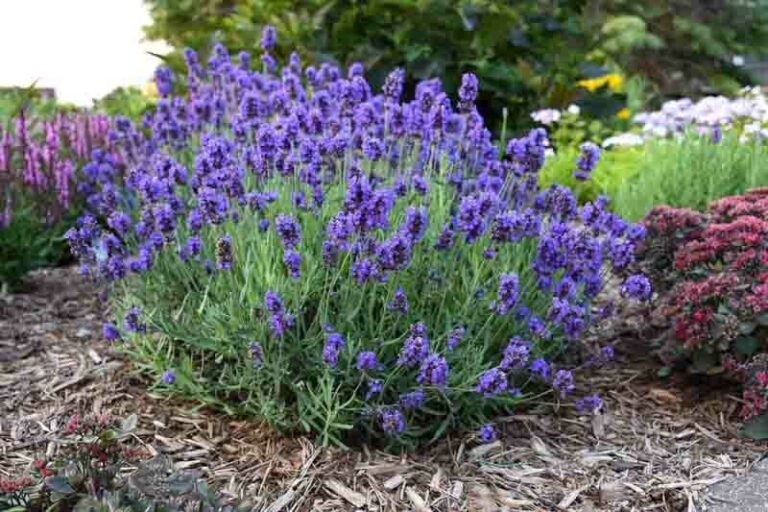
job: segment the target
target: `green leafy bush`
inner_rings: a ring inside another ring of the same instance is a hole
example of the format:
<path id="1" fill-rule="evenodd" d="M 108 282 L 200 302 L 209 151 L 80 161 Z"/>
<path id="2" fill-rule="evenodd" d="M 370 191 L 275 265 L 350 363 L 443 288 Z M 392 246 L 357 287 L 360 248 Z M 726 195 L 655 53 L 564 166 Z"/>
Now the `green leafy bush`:
<path id="1" fill-rule="evenodd" d="M 54 223 L 47 223 L 39 216 L 38 212 L 28 204 L 14 209 L 13 215 L 8 225 L 0 227 L 0 285 L 15 287 L 19 281 L 28 271 L 47 265 L 60 263 L 71 257 L 64 238 L 64 233 L 75 219 L 75 215 L 69 213 L 62 221 Z"/>
<path id="2" fill-rule="evenodd" d="M 140 120 L 143 115 L 152 109 L 155 103 L 156 99 L 146 94 L 141 90 L 135 87 L 119 87 L 109 93 L 95 102 L 94 108 L 111 116 L 121 115 L 133 120 Z"/>
<path id="3" fill-rule="evenodd" d="M 232 50 L 256 51 L 261 26 L 274 24 L 283 36 L 277 55 L 285 57 L 294 50 L 311 63 L 333 60 L 346 66 L 358 60 L 372 70 L 369 79 L 376 88 L 382 84 L 387 70 L 403 65 L 409 82 L 439 76 L 448 92 L 457 90 L 460 73 L 470 71 L 479 77 L 482 90 L 480 110 L 493 130 L 498 130 L 503 107 L 509 109 L 511 125 L 516 128 L 529 124 L 527 113 L 537 106 L 564 107 L 573 102 L 579 91 L 575 84 L 578 79 L 595 75 L 595 67 L 629 71 L 644 78 L 650 87 L 665 95 L 690 95 L 714 90 L 729 92 L 750 79 L 729 62 L 733 54 L 760 53 L 768 40 L 768 11 L 737 0 L 722 0 L 710 8 L 692 9 L 688 3 L 665 0 L 619 0 L 608 2 L 569 0 L 556 2 L 491 0 L 336 0 L 245 0 L 188 2 L 149 0 L 152 24 L 145 29 L 150 38 L 166 41 L 177 50 L 168 60 L 181 70 L 181 50 L 186 46 L 205 53 L 213 41 L 219 41 Z"/>
<path id="4" fill-rule="evenodd" d="M 683 137 L 674 140 L 656 139 L 647 142 L 642 148 L 642 157 L 639 170 L 631 179 L 621 182 L 615 190 L 613 207 L 617 213 L 631 220 L 640 220 L 654 205 L 668 205 L 674 207 L 703 210 L 712 201 L 720 197 L 743 193 L 747 190 L 768 183 L 768 147 L 758 138 L 743 140 L 735 132 L 725 132 L 720 142 L 714 142 L 708 134 L 704 135 L 694 132 L 687 132 Z"/>
<path id="5" fill-rule="evenodd" d="M 544 189 L 556 183 L 574 189 L 580 203 L 594 200 L 601 195 L 612 197 L 623 183 L 633 179 L 640 171 L 643 165 L 644 152 L 642 147 L 631 147 L 611 149 L 602 151 L 600 159 L 592 174 L 591 179 L 582 183 L 573 177 L 578 150 L 573 147 L 567 147 L 548 157 L 540 174 L 539 183 Z"/>

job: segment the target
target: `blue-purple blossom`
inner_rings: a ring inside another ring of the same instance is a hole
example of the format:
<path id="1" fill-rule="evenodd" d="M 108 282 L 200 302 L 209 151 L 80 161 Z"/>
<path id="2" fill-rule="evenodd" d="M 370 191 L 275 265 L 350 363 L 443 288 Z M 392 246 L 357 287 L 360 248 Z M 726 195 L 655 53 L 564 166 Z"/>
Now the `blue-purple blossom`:
<path id="1" fill-rule="evenodd" d="M 383 388 L 383 381 L 380 379 L 369 379 L 367 382 L 367 389 L 365 399 L 367 401 L 374 396 L 380 394 Z"/>
<path id="2" fill-rule="evenodd" d="M 429 352 L 429 341 L 426 336 L 426 330 L 421 322 L 411 325 L 410 332 L 410 336 L 405 341 L 399 355 L 397 362 L 398 366 L 413 367 L 421 363 L 427 356 Z"/>
<path id="3" fill-rule="evenodd" d="M 639 274 L 635 274 L 628 277 L 621 286 L 621 292 L 623 296 L 642 301 L 650 299 L 652 293 L 652 289 L 650 281 L 645 275 Z"/>
<path id="4" fill-rule="evenodd" d="M 475 388 L 476 392 L 483 394 L 486 397 L 492 397 L 500 394 L 507 390 L 508 386 L 508 381 L 506 373 L 499 368 L 493 368 L 486 371 L 481 375 Z"/>
<path id="5" fill-rule="evenodd" d="M 423 389 L 420 387 L 413 391 L 406 393 L 400 395 L 399 400 L 400 407 L 406 411 L 410 410 L 414 410 L 419 408 L 423 405 L 424 401 L 424 394 Z"/>
<path id="6" fill-rule="evenodd" d="M 465 329 L 461 326 L 459 326 L 452 330 L 447 338 L 446 345 L 449 352 L 454 351 L 456 347 L 462 340 L 465 333 Z"/>
<path id="7" fill-rule="evenodd" d="M 584 142 L 579 147 L 580 151 L 580 155 L 577 161 L 577 167 L 574 173 L 574 177 L 578 180 L 583 181 L 588 180 L 598 161 L 600 156 L 600 147 L 591 142 Z"/>
<path id="8" fill-rule="evenodd" d="M 599 411 L 602 405 L 601 399 L 596 395 L 589 395 L 582 398 L 578 401 L 576 405 L 577 409 L 580 413 L 594 413 Z"/>
<path id="9" fill-rule="evenodd" d="M 283 301 L 276 292 L 269 290 L 265 294 L 265 300 L 264 298 L 265 308 L 271 313 L 283 313 Z"/>
<path id="10" fill-rule="evenodd" d="M 478 93 L 478 81 L 475 75 L 471 73 L 466 73 L 462 75 L 462 80 L 458 92 L 460 102 L 460 106 L 463 111 L 468 111 L 472 109 Z"/>
<path id="11" fill-rule="evenodd" d="M 142 333 L 146 331 L 146 325 L 141 322 L 141 318 L 142 312 L 140 308 L 136 307 L 129 308 L 124 317 L 123 327 L 126 331 L 136 333 Z"/>
<path id="12" fill-rule="evenodd" d="M 437 387 L 444 387 L 446 384 L 449 372 L 448 364 L 444 357 L 435 354 L 431 354 L 423 361 L 416 381 L 420 384 L 430 384 Z"/>
<path id="13" fill-rule="evenodd" d="M 401 411 L 396 408 L 384 410 L 381 414 L 380 422 L 382 430 L 386 435 L 393 436 L 402 433 L 405 428 L 405 422 Z"/>
<path id="14" fill-rule="evenodd" d="M 215 254 L 216 256 L 216 268 L 220 270 L 227 270 L 231 269 L 233 261 L 232 242 L 230 235 L 225 235 L 218 238 L 216 242 Z"/>
<path id="15" fill-rule="evenodd" d="M 104 323 L 102 326 L 102 335 L 105 340 L 111 341 L 115 341 L 120 339 L 120 334 L 118 328 L 114 324 L 110 323 Z"/>
<path id="16" fill-rule="evenodd" d="M 493 426 L 489 424 L 485 424 L 480 428 L 479 433 L 479 438 L 483 443 L 487 443 L 491 442 L 495 440 L 497 436 L 496 432 Z"/>
<path id="17" fill-rule="evenodd" d="M 357 354 L 356 359 L 356 368 L 361 371 L 370 370 L 374 370 L 378 368 L 378 365 L 375 352 L 370 351 L 365 351 Z"/>
<path id="18" fill-rule="evenodd" d="M 273 50 L 276 44 L 276 31 L 274 27 L 270 25 L 265 25 L 262 30 L 261 41 L 261 47 L 265 52 Z"/>
<path id="19" fill-rule="evenodd" d="M 539 379 L 543 381 L 548 381 L 551 374 L 551 368 L 548 362 L 542 358 L 538 358 L 533 361 L 530 365 L 528 369 L 531 374 Z"/>
<path id="20" fill-rule="evenodd" d="M 278 234 L 280 241 L 284 248 L 289 249 L 293 249 L 298 245 L 301 240 L 301 232 L 300 227 L 295 218 L 289 215 L 281 214 L 275 218 L 275 228 Z"/>
<path id="21" fill-rule="evenodd" d="M 528 362 L 529 356 L 529 348 L 530 344 L 518 337 L 512 337 L 503 352 L 503 357 L 499 367 L 504 370 L 516 370 L 525 368 Z"/>
<path id="22" fill-rule="evenodd" d="M 517 274 L 511 273 L 505 273 L 500 276 L 496 302 L 494 304 L 495 312 L 499 315 L 504 315 L 517 305 L 519 283 Z"/>
<path id="23" fill-rule="evenodd" d="M 400 312 L 402 314 L 406 314 L 408 311 L 408 302 L 407 297 L 402 287 L 397 287 L 394 293 L 392 300 L 387 304 L 387 308 L 391 310 Z"/>
<path id="24" fill-rule="evenodd" d="M 174 370 L 172 369 L 168 369 L 163 372 L 162 377 L 162 382 L 166 385 L 171 385 L 175 382 L 176 378 L 176 374 Z"/>
<path id="25" fill-rule="evenodd" d="M 258 342 L 254 341 L 249 344 L 249 350 L 251 358 L 252 365 L 254 369 L 262 368 L 263 360 L 263 351 L 261 346 Z"/>
<path id="26" fill-rule="evenodd" d="M 292 279 L 298 279 L 300 276 L 300 272 L 301 258 L 300 254 L 292 250 L 288 250 L 284 252 L 283 261 L 288 271 L 289 275 Z"/>
<path id="27" fill-rule="evenodd" d="M 567 370 L 558 370 L 553 377 L 552 384 L 553 389 L 558 392 L 561 398 L 565 397 L 575 389 L 573 374 Z"/>
<path id="28" fill-rule="evenodd" d="M 336 367 L 341 349 L 344 347 L 345 343 L 344 338 L 338 333 L 332 332 L 326 335 L 326 342 L 323 351 L 322 357 L 325 364 L 332 368 Z"/>

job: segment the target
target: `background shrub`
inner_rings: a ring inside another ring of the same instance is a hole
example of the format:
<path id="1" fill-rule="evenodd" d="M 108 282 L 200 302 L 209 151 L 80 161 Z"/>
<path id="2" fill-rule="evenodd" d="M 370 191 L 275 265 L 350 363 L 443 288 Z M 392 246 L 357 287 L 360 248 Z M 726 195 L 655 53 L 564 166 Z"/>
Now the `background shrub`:
<path id="1" fill-rule="evenodd" d="M 500 126 L 502 108 L 508 108 L 511 126 L 520 127 L 530 123 L 527 114 L 537 106 L 564 107 L 578 99 L 583 90 L 576 86 L 577 80 L 602 75 L 607 71 L 628 70 L 645 78 L 650 86 L 668 97 L 715 91 L 734 93 L 748 78 L 730 63 L 733 54 L 761 53 L 768 35 L 768 12 L 734 0 L 712 2 L 659 0 L 623 0 L 608 2 L 573 0 L 555 2 L 486 0 L 413 0 L 399 1 L 251 0 L 188 2 L 150 1 L 152 24 L 145 30 L 150 38 L 165 40 L 177 50 L 168 60 L 180 71 L 182 67 L 181 51 L 186 46 L 205 53 L 216 40 L 233 50 L 256 51 L 259 44 L 259 31 L 264 24 L 276 25 L 283 37 L 276 50 L 283 59 L 294 49 L 306 60 L 316 63 L 333 60 L 345 66 L 359 60 L 372 70 L 368 77 L 375 89 L 382 85 L 388 69 L 404 66 L 409 84 L 437 75 L 447 91 L 456 91 L 461 72 L 473 72 L 479 77 L 482 90 L 479 109 L 495 132 Z M 585 103 L 605 110 L 609 117 L 625 106 L 621 95 L 613 100 L 596 103 L 586 96 Z"/>
<path id="2" fill-rule="evenodd" d="M 594 200 L 600 195 L 606 195 L 613 198 L 616 192 L 625 182 L 633 180 L 641 171 L 644 166 L 644 147 L 631 147 L 603 150 L 599 160 L 589 180 L 582 182 L 573 177 L 575 165 L 579 152 L 575 147 L 565 147 L 548 158 L 540 174 L 539 183 L 544 189 L 556 183 L 573 189 L 579 202 L 583 203 Z M 612 208 L 621 208 L 612 202 Z"/>

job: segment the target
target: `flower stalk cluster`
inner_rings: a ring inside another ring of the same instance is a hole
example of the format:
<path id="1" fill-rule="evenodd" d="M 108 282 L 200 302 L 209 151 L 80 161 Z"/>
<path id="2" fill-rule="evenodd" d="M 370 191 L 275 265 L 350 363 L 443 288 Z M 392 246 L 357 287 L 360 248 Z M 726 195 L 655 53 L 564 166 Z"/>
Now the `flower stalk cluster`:
<path id="1" fill-rule="evenodd" d="M 268 28 L 262 40 L 262 66 L 256 71 L 245 54 L 233 61 L 223 47 L 215 46 L 205 66 L 188 50 L 187 95 L 175 97 L 168 83 L 186 79 L 163 72 L 155 76 L 163 96 L 141 127 L 117 121 L 111 133 L 127 166 L 122 202 L 113 200 L 108 185 L 98 191 L 99 218 L 114 219 L 106 224 L 86 215 L 69 235 L 70 244 L 92 276 L 110 284 L 117 309 L 127 313 L 123 329 L 104 329 L 111 339 L 125 339 L 124 349 L 156 372 L 164 387 L 240 413 L 257 414 L 279 428 L 304 428 L 318 433 L 324 442 L 343 443 L 346 431 L 361 429 L 414 443 L 441 435 L 451 429 L 474 427 L 544 390 L 564 399 L 575 389 L 573 374 L 558 364 L 558 357 L 599 318 L 591 304 L 611 271 L 627 268 L 644 233 L 609 211 L 604 198 L 579 209 L 571 191 L 559 186 L 540 191 L 536 179 L 549 141 L 543 128 L 513 139 L 500 152 L 476 109 L 477 79 L 465 74 L 455 101 L 436 80 L 425 80 L 404 100 L 402 70 L 392 71 L 380 92 L 370 89 L 361 66 L 303 65 L 295 54 L 280 70 L 271 55 L 275 34 Z M 584 172 L 593 167 L 599 152 L 585 148 Z M 638 283 L 628 283 L 628 296 L 645 296 Z"/>

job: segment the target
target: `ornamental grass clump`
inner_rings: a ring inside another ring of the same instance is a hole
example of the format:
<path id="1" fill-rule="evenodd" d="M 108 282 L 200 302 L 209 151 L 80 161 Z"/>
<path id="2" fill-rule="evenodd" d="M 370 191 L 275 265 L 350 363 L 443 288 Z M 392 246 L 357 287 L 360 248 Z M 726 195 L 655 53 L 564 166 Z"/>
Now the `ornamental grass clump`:
<path id="1" fill-rule="evenodd" d="M 156 379 L 156 386 L 237 415 L 257 416 L 282 430 L 301 429 L 316 433 L 322 442 L 341 444 L 382 434 L 407 444 L 429 441 L 455 429 L 477 428 L 521 403 L 550 394 L 564 400 L 576 386 L 570 369 L 559 366 L 558 357 L 601 317 L 592 304 L 612 269 L 625 269 L 644 231 L 608 212 L 603 198 L 579 209 L 571 191 L 558 185 L 542 191 L 536 185 L 547 142 L 543 129 L 509 141 L 501 156 L 476 109 L 477 80 L 465 74 L 455 104 L 434 79 L 420 82 L 410 100 L 403 97 L 403 72 L 392 71 L 379 94 L 371 90 L 358 63 L 343 72 L 330 64 L 303 67 L 295 54 L 279 72 L 270 53 L 275 34 L 266 30 L 260 71 L 252 71 L 248 54 L 240 54 L 234 64 L 224 48 L 217 46 L 204 67 L 192 50 L 186 52 L 188 96 L 170 96 L 177 77 L 165 72 L 155 75 L 163 98 L 141 129 L 124 122 L 114 131 L 128 165 L 125 196 L 119 204 L 108 193 L 99 204 L 98 217 L 87 217 L 68 235 L 73 249 L 94 276 L 110 284 L 116 319 L 103 330 Z"/>

